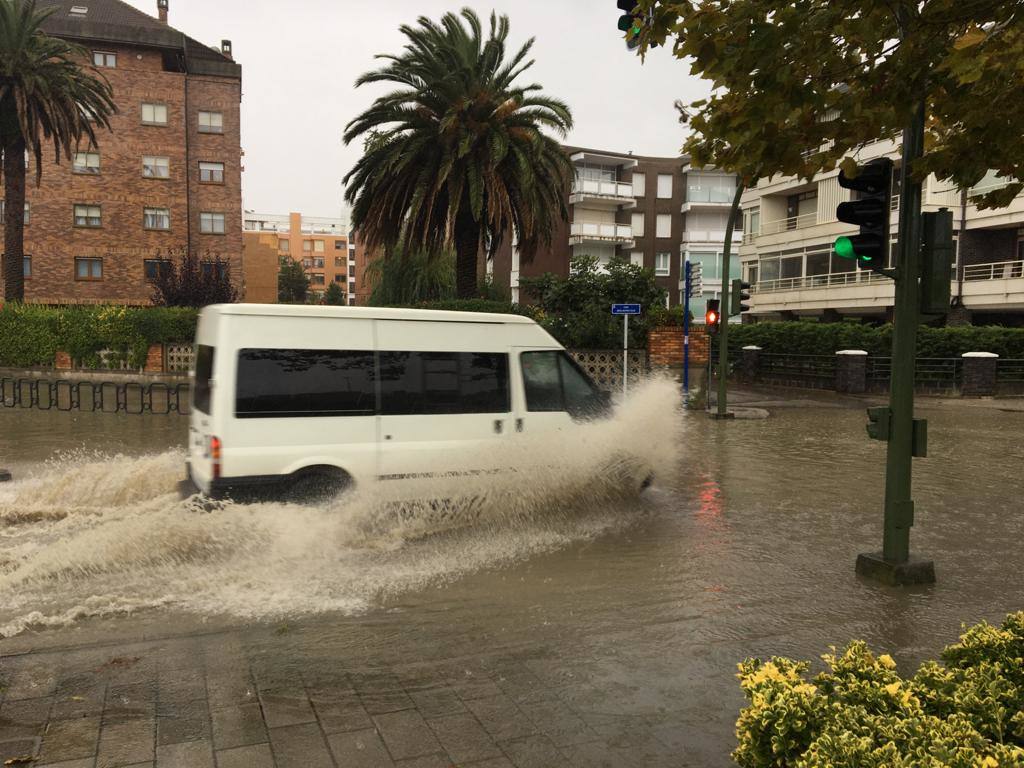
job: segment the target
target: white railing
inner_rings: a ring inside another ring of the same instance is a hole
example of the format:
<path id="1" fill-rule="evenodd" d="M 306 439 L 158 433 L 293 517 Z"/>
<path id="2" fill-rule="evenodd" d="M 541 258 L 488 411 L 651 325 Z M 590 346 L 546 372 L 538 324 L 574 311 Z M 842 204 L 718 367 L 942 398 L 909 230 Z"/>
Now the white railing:
<path id="1" fill-rule="evenodd" d="M 687 230 L 682 233 L 682 242 L 696 242 L 719 243 L 724 242 L 727 230 Z M 738 244 L 743 236 L 742 230 L 736 229 L 733 235 L 733 242 Z"/>
<path id="2" fill-rule="evenodd" d="M 609 223 L 576 222 L 571 224 L 570 233 L 571 240 L 584 241 L 628 241 L 633 240 L 632 226 L 628 225 Z"/>
<path id="3" fill-rule="evenodd" d="M 731 203 L 735 195 L 736 188 L 692 186 L 687 186 L 687 196 L 685 202 L 690 204 L 699 203 L 732 204 Z"/>
<path id="4" fill-rule="evenodd" d="M 591 180 L 575 180 L 572 190 L 572 195 L 581 195 L 614 198 L 633 198 L 633 187 L 631 183 Z"/>
<path id="5" fill-rule="evenodd" d="M 817 212 L 809 213 L 777 220 L 761 223 L 760 235 L 775 234 L 800 229 L 816 225 L 818 223 L 817 218 Z"/>
<path id="6" fill-rule="evenodd" d="M 887 276 L 870 271 L 859 271 L 834 273 L 759 281 L 752 289 L 756 292 L 763 293 L 812 288 L 821 288 L 844 285 L 872 283 L 888 280 Z"/>
<path id="7" fill-rule="evenodd" d="M 992 280 L 1024 277 L 1024 260 L 1018 260 L 971 265 L 964 268 L 964 280 L 969 281 Z"/>

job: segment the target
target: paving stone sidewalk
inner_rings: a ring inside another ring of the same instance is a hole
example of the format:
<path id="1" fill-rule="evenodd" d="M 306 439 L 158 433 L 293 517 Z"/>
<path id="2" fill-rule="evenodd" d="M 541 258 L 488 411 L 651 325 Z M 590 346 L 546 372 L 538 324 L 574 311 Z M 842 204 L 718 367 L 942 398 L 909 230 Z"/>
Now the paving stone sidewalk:
<path id="1" fill-rule="evenodd" d="M 506 656 L 384 669 L 346 668 L 345 664 L 292 658 L 286 664 L 265 650 L 249 652 L 238 635 L 221 635 L 0 657 L 0 762 L 27 756 L 37 768 L 352 768 L 475 766 L 479 768 L 551 768 L 557 766 L 682 766 L 673 729 L 655 720 L 583 710 L 571 704 L 574 692 L 561 681 L 533 671 L 531 659 Z"/>

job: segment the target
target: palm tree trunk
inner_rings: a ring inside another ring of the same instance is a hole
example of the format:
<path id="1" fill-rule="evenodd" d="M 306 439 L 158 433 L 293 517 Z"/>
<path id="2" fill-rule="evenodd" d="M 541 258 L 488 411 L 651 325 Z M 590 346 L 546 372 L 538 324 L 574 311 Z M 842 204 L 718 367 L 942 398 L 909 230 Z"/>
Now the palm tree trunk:
<path id="1" fill-rule="evenodd" d="M 24 158 L 26 146 L 21 136 L 8 141 L 4 146 L 4 189 L 5 207 L 4 230 L 3 289 L 3 300 L 20 302 L 24 300 L 24 277 L 23 268 L 24 246 L 24 208 L 26 191 L 25 187 L 26 173 Z"/>
<path id="2" fill-rule="evenodd" d="M 458 299 L 476 298 L 478 288 L 477 265 L 478 267 L 481 228 L 470 213 L 465 212 L 469 204 L 464 204 L 456 219 L 455 243 L 456 257 L 456 287 Z"/>

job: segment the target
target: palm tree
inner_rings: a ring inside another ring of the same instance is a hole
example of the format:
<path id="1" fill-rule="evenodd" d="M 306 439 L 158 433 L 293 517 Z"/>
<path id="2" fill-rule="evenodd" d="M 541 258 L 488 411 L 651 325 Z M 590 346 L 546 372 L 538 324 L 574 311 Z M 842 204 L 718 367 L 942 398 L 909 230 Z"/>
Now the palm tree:
<path id="1" fill-rule="evenodd" d="M 364 134 L 364 154 L 345 178 L 347 200 L 352 206 L 352 223 L 369 248 L 381 247 L 387 252 L 400 241 L 412 250 L 442 254 L 447 246 L 455 249 L 458 296 L 471 297 L 477 289 L 478 255 L 485 244 L 492 255 L 505 235 L 513 233 L 523 258 L 529 259 L 541 243 L 549 243 L 558 218 L 567 219 L 566 189 L 572 170 L 570 159 L 546 129 L 564 138 L 573 121 L 566 103 L 540 94 L 540 85 L 514 85 L 514 80 L 535 62 L 526 58 L 534 42 L 532 38 L 506 61 L 509 26 L 508 16 L 491 14 L 489 33 L 485 40 L 479 17 L 469 8 L 444 15 L 439 24 L 420 16 L 416 27 L 399 27 L 408 40 L 402 54 L 377 56 L 389 62 L 380 69 L 360 76 L 355 85 L 382 82 L 395 83 L 400 87 L 381 97 L 347 125 L 344 135 L 346 144 Z"/>
<path id="2" fill-rule="evenodd" d="M 4 299 L 20 301 L 24 298 L 23 255 L 24 251 L 25 153 L 30 150 L 36 164 L 36 184 L 41 182 L 43 146 L 52 143 L 56 163 L 62 154 L 70 161 L 72 152 L 83 140 L 89 146 L 96 146 L 96 127 L 110 128 L 109 117 L 116 111 L 109 83 L 93 68 L 84 64 L 88 59 L 86 49 L 46 34 L 41 29 L 44 20 L 56 9 L 37 10 L 35 0 L 0 0 L 0 146 L 3 152 L 4 197 L 6 211 L 4 229 Z"/>

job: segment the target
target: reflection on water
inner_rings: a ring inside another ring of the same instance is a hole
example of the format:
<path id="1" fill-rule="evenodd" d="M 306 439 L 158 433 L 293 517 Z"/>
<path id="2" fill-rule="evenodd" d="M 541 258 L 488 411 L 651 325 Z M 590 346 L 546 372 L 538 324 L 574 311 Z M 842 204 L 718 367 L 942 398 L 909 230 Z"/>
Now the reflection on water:
<path id="1" fill-rule="evenodd" d="M 683 416 L 684 431 L 664 428 L 671 418 L 643 409 L 622 422 L 616 440 L 632 439 L 665 457 L 682 451 L 639 502 L 597 494 L 572 508 L 563 498 L 524 515 L 497 517 L 406 537 L 352 540 L 352 520 L 343 510 L 311 510 L 283 505 L 228 506 L 205 515 L 192 513 L 162 494 L 180 466 L 178 432 L 120 433 L 138 424 L 122 418 L 117 429 L 94 425 L 103 452 L 151 452 L 136 464 L 133 495 L 120 496 L 98 481 L 89 492 L 102 503 L 63 506 L 52 496 L 36 503 L 1 489 L 0 624 L 42 626 L 50 616 L 101 636 L 121 637 L 138 625 L 148 634 L 178 631 L 185 610 L 227 615 L 212 623 L 230 627 L 246 623 L 238 617 L 303 613 L 302 635 L 280 638 L 269 632 L 250 641 L 284 665 L 343 658 L 345 665 L 377 666 L 528 652 L 535 671 L 560 682 L 560 693 L 581 711 L 638 716 L 664 725 L 663 742 L 678 743 L 683 765 L 725 765 L 741 696 L 735 683 L 735 663 L 746 655 L 812 658 L 857 636 L 895 657 L 905 670 L 954 639 L 962 622 L 993 621 L 1024 606 L 1022 429 L 1024 416 L 965 405 L 928 407 L 931 457 L 914 463 L 917 518 L 911 550 L 935 559 L 938 581 L 934 586 L 896 590 L 858 581 L 853 574 L 856 554 L 880 546 L 884 445 L 865 439 L 863 411 L 822 408 L 780 409 L 765 421 L 714 422 L 697 413 Z M 40 446 L 47 428 L 54 447 L 79 447 L 89 428 L 63 431 L 0 412 L 2 455 L 49 456 Z M 100 615 L 112 605 L 96 599 L 113 594 L 150 606 L 140 617 L 84 622 L 60 613 L 76 607 Z M 59 463 L 48 477 L 65 474 L 72 489 L 87 481 Z M 0 649 L 21 647 L 25 634 L 0 643 Z M 117 478 L 113 462 L 106 465 L 107 483 Z M 557 500 L 558 482 L 546 489 Z"/>

